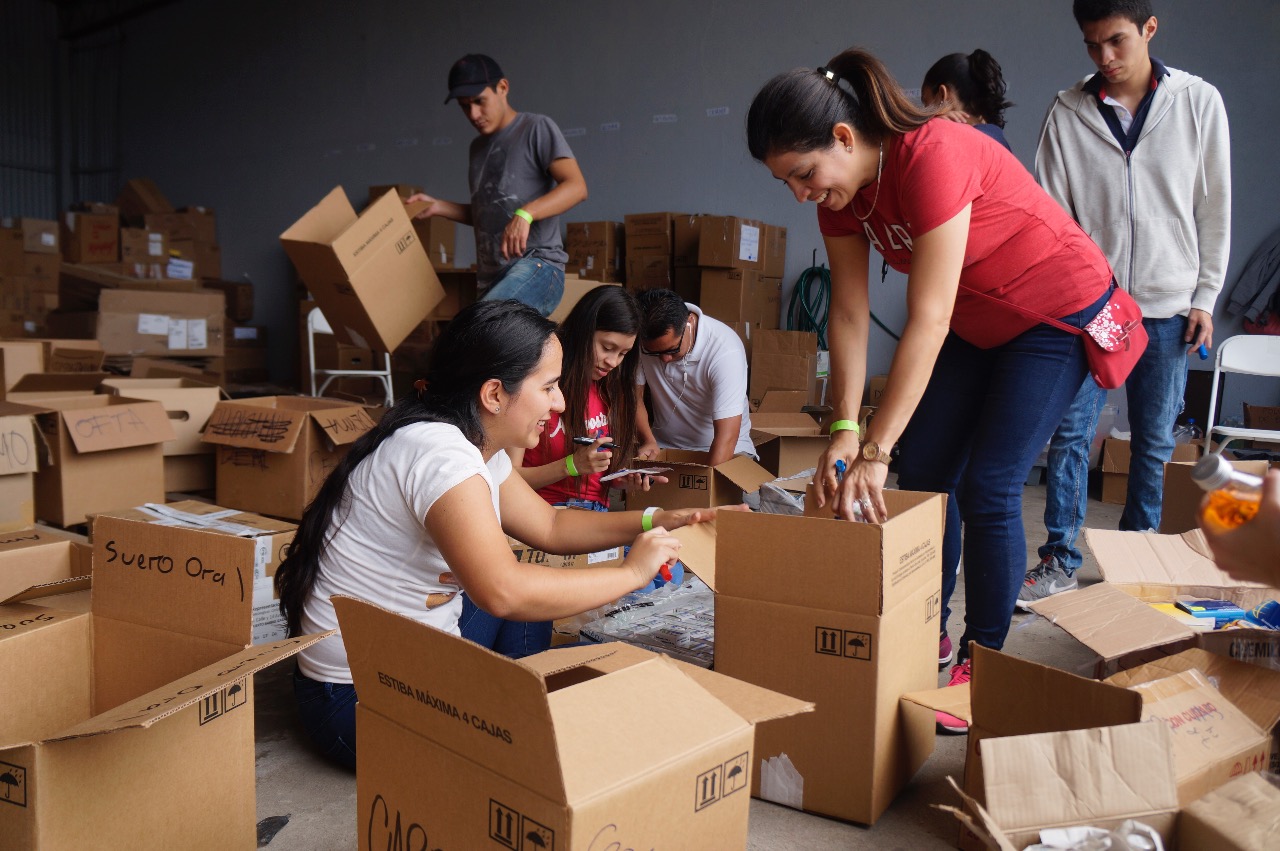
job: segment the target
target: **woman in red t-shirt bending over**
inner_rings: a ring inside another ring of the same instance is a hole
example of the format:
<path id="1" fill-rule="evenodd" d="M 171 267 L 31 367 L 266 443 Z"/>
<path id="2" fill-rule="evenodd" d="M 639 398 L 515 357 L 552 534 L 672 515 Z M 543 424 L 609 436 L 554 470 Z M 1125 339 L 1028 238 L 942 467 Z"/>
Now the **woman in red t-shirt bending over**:
<path id="1" fill-rule="evenodd" d="M 1104 306 L 1113 276 L 1102 253 L 1004 146 L 909 100 L 876 57 L 854 48 L 833 58 L 824 68 L 792 70 L 770 80 L 754 98 L 746 123 L 750 152 L 802 202 L 814 201 L 830 264 L 832 285 L 829 331 L 834 420 L 831 443 L 818 465 L 820 490 L 839 516 L 850 517 L 855 501 L 874 522 L 887 517 L 882 495 L 892 446 L 899 444 L 898 484 L 905 489 L 949 494 L 943 552 L 943 615 L 938 664 L 950 662 L 952 644 L 944 631 L 961 551 L 961 518 L 964 522 L 965 627 L 951 683 L 969 681 L 968 642 L 1002 647 L 1028 560 L 1021 510 L 1023 482 L 1088 372 L 1081 338 L 1015 311 L 1011 304 L 1082 328 Z M 872 246 L 906 278 L 907 319 L 876 417 L 861 440 L 854 424 L 864 385 L 869 322 L 868 265 Z M 952 732 L 966 732 L 965 722 L 939 712 L 939 723 Z M 843 479 L 837 479 L 835 461 L 849 465 Z"/>
<path id="2" fill-rule="evenodd" d="M 605 285 L 590 290 L 573 308 L 557 331 L 564 352 L 560 384 L 566 402 L 563 414 L 552 413 L 538 445 L 526 450 L 508 450 L 514 468 L 551 505 L 607 512 L 609 483 L 600 482 L 602 475 L 624 467 L 635 449 L 636 398 L 634 393 L 638 354 L 634 344 L 642 318 L 635 297 L 619 286 Z M 465 598 L 460 624 L 463 637 L 515 658 L 546 650 L 550 645 L 552 626 L 550 622 L 527 623 L 501 620 L 491 616 Z M 615 487 L 648 487 L 634 475 L 613 481 Z M 574 438 L 595 438 L 590 445 L 574 445 Z M 602 448 L 605 443 L 623 447 L 621 452 Z"/>

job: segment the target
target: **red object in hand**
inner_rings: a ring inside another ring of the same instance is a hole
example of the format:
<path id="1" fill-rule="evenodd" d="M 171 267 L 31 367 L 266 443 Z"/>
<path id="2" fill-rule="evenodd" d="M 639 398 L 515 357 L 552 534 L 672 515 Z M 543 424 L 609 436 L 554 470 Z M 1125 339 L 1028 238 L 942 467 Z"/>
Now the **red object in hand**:
<path id="1" fill-rule="evenodd" d="M 659 574 L 664 581 L 669 582 L 673 581 L 673 576 L 671 570 L 671 563 L 665 563 L 660 567 Z"/>

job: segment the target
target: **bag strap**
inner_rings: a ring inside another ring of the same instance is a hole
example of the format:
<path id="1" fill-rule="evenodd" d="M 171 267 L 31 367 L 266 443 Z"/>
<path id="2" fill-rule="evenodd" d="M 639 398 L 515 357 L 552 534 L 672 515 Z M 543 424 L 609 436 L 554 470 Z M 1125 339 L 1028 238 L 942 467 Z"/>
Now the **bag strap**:
<path id="1" fill-rule="evenodd" d="M 960 283 L 959 289 L 1039 320 L 1044 323 L 1048 324 L 1078 336 L 1083 336 L 1086 332 L 1080 329 L 1034 311 L 1013 304 L 985 293 L 977 291 Z"/>

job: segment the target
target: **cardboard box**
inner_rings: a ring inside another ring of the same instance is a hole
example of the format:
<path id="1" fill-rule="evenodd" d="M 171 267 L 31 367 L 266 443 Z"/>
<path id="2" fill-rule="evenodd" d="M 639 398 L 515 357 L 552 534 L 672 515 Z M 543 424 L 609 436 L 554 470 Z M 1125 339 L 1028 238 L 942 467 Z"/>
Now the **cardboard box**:
<path id="1" fill-rule="evenodd" d="M 881 374 L 869 376 L 867 389 L 864 401 L 864 405 L 874 408 L 879 407 L 887 381 L 888 376 Z"/>
<path id="2" fill-rule="evenodd" d="M 602 281 L 617 281 L 625 267 L 624 254 L 624 231 L 622 222 L 600 221 L 568 223 L 566 227 L 565 249 L 569 256 L 567 268 L 578 270 L 580 276 Z"/>
<path id="3" fill-rule="evenodd" d="M 208 493 L 211 497 L 216 488 L 216 453 L 208 453 L 200 455 L 169 455 L 164 457 L 164 485 L 166 494 L 179 494 Z"/>
<path id="4" fill-rule="evenodd" d="M 63 216 L 61 232 L 61 244 L 64 260 L 70 263 L 94 264 L 99 263 L 114 263 L 119 260 L 120 240 L 119 212 L 113 207 L 103 205 L 102 212 L 69 211 Z"/>
<path id="5" fill-rule="evenodd" d="M 458 312 L 476 302 L 479 297 L 476 271 L 470 270 L 439 271 L 439 278 L 444 296 L 427 317 L 428 321 L 445 321 L 454 317 Z"/>
<path id="6" fill-rule="evenodd" d="M 34 479 L 42 449 L 35 430 L 35 417 L 42 409 L 6 402 L 0 402 L 0 532 L 8 532 L 33 526 L 35 522 Z M 7 595 L 0 594 L 0 599 Z"/>
<path id="7" fill-rule="evenodd" d="M 326 398 L 271 396 L 220 402 L 214 409 L 202 439 L 217 446 L 217 502 L 221 505 L 270 516 L 298 520 L 348 446 L 374 426 L 374 421 L 364 407 Z"/>
<path id="8" fill-rule="evenodd" d="M 101 371 L 105 358 L 105 353 L 100 343 L 95 340 L 37 338 L 44 350 L 44 371 L 51 373 L 96 373 Z"/>
<path id="9" fill-rule="evenodd" d="M 165 234 L 138 228 L 122 228 L 120 233 L 121 261 L 126 265 L 135 263 L 148 264 L 165 264 L 169 256 L 169 245 Z"/>
<path id="10" fill-rule="evenodd" d="M 629 288 L 637 292 L 652 289 L 674 288 L 675 279 L 671 256 L 664 254 L 633 254 L 629 252 L 626 258 L 626 281 Z"/>
<path id="11" fill-rule="evenodd" d="M 0 535 L 0 605 L 29 595 L 36 588 L 41 596 L 55 585 L 70 586 L 72 580 L 85 580 L 76 584 L 77 588 L 87 588 L 91 569 L 92 547 L 47 527 L 28 527 Z"/>
<path id="12" fill-rule="evenodd" d="M 1190 531 L 1198 528 L 1199 509 L 1206 492 L 1192 480 L 1190 474 L 1195 462 L 1168 462 L 1164 466 L 1163 495 L 1160 534 L 1175 534 Z M 1260 476 L 1265 475 L 1270 465 L 1265 461 L 1238 461 L 1232 461 L 1232 466 L 1240 471 Z"/>
<path id="13" fill-rule="evenodd" d="M 147 213 L 166 213 L 173 212 L 174 208 L 153 180 L 146 178 L 135 178 L 127 181 L 117 197 L 116 204 L 120 211 L 121 218 L 130 222 L 140 221 Z"/>
<path id="14" fill-rule="evenodd" d="M 59 222 L 27 218 L 6 218 L 0 219 L 0 276 L 26 275 L 28 255 L 37 255 L 56 258 L 60 252 L 58 238 Z"/>
<path id="15" fill-rule="evenodd" d="M 393 351 L 445 296 L 443 290 L 397 193 L 389 192 L 357 216 L 341 187 L 336 188 L 279 237 L 301 278 L 343 342 L 387 352 Z"/>
<path id="16" fill-rule="evenodd" d="M 765 393 L 761 399 L 760 403 L 753 415 L 753 424 L 754 426 L 756 413 L 762 414 L 785 413 L 789 414 L 803 412 L 806 407 L 813 408 L 808 403 L 807 393 L 803 391 L 793 391 L 773 390 Z"/>
<path id="17" fill-rule="evenodd" d="M 142 218 L 142 223 L 146 229 L 165 233 L 170 240 L 196 240 L 208 243 L 217 243 L 215 212 L 211 208 L 196 206 L 189 206 L 176 211 L 147 213 Z"/>
<path id="18" fill-rule="evenodd" d="M 697 267 L 701 232 L 701 222 L 705 215 L 700 214 L 678 216 L 673 220 L 672 254 L 674 265 L 678 267 Z"/>
<path id="19" fill-rule="evenodd" d="M 649 234 L 672 234 L 676 219 L 687 216 L 689 214 L 674 212 L 659 212 L 657 213 L 633 214 L 624 215 L 624 233 L 629 241 L 631 237 Z"/>
<path id="20" fill-rule="evenodd" d="M 7 393 L 23 376 L 44 371 L 44 349 L 40 342 L 27 340 L 2 340 L 0 344 L 0 391 Z"/>
<path id="21" fill-rule="evenodd" d="M 202 441 L 200 436 L 214 408 L 224 395 L 219 387 L 188 378 L 132 378 L 114 377 L 102 382 L 101 391 L 121 396 L 158 402 L 163 405 L 175 432 L 175 438 L 163 445 L 164 456 L 173 456 L 214 453 L 213 446 Z"/>
<path id="22" fill-rule="evenodd" d="M 536 564 L 561 569 L 580 569 L 590 567 L 613 567 L 620 566 L 624 559 L 624 547 L 614 547 L 590 553 L 576 554 L 555 554 L 525 544 L 507 535 L 507 541 L 517 561 L 523 564 Z"/>
<path id="23" fill-rule="evenodd" d="M 782 278 L 785 273 L 785 263 L 787 232 L 785 227 L 765 224 L 764 229 L 764 240 L 761 250 L 761 266 L 763 275 L 770 278 Z"/>
<path id="24" fill-rule="evenodd" d="M 819 404 L 817 335 L 812 332 L 762 330 L 756 333 L 752 349 L 751 370 L 748 396 L 754 411 L 765 393 L 771 390 L 802 390 L 806 392 L 811 404 Z"/>
<path id="25" fill-rule="evenodd" d="M 246 649 L 247 623 L 238 617 L 239 593 L 205 575 L 193 577 L 184 570 L 162 573 L 156 560 L 120 569 L 120 560 L 110 565 L 95 565 L 91 612 L 74 612 L 28 604 L 0 607 L 0 669 L 5 671 L 5 688 L 0 691 L 0 762 L 5 770 L 7 799 L 0 809 L 0 845 L 17 849 L 202 847 L 214 836 L 219 846 L 253 848 L 256 834 L 253 729 L 253 674 L 323 637 L 303 637 Z"/>
<path id="26" fill-rule="evenodd" d="M 36 516 L 45 522 L 63 527 L 84 522 L 89 514 L 164 499 L 162 444 L 176 436 L 161 403 L 81 392 L 80 395 L 58 395 L 71 379 L 79 379 L 96 387 L 102 378 L 91 374 L 45 375 L 30 376 L 15 387 L 11 398 L 25 399 L 45 410 L 36 419 L 48 456 L 48 465 L 42 464 L 35 477 Z"/>
<path id="27" fill-rule="evenodd" d="M 1243 406 L 1243 423 L 1245 428 L 1272 431 L 1280 433 L 1280 406 L 1268 406 L 1256 405 L 1245 402 Z M 1273 441 L 1254 440 L 1250 442 L 1254 448 L 1280 449 L 1280 442 Z"/>
<path id="28" fill-rule="evenodd" d="M 172 277 L 177 260 L 184 260 L 191 263 L 190 277 L 195 279 L 218 278 L 222 277 L 221 251 L 220 246 L 213 242 L 198 240 L 182 240 L 170 239 L 170 257 L 166 268 Z"/>
<path id="29" fill-rule="evenodd" d="M 936 648 L 940 614 L 941 553 L 945 496 L 887 489 L 883 494 L 892 517 L 882 525 L 784 515 L 720 512 L 715 520 L 716 672 L 816 703 L 815 716 L 764 722 L 756 728 L 757 760 L 774 760 L 769 769 L 757 769 L 752 794 L 809 811 L 866 824 L 875 822 L 933 750 L 936 720 L 932 712 L 899 707 L 899 695 L 916 689 L 931 688 L 937 683 Z M 774 767 L 788 767 L 803 779 L 803 793 L 763 795 L 760 779 Z M 698 572 L 699 563 L 682 552 L 682 560 Z M 803 575 L 804 581 L 785 581 L 792 574 Z"/>
<path id="30" fill-rule="evenodd" d="M 705 267 L 740 268 L 759 271 L 764 267 L 761 260 L 762 222 L 731 216 L 706 216 L 701 219 L 700 226 L 698 261 L 697 265 Z"/>
<path id="31" fill-rule="evenodd" d="M 1130 441 L 1107 437 L 1103 445 L 1101 468 L 1102 472 L 1102 481 L 1101 502 L 1123 505 L 1126 500 L 1129 466 L 1131 454 Z M 1193 462 L 1198 459 L 1202 448 L 1199 444 L 1175 444 L 1171 461 L 1178 462 L 1186 461 Z"/>
<path id="32" fill-rule="evenodd" d="M 548 318 L 557 323 L 563 322 L 571 310 L 585 294 L 598 287 L 609 285 L 593 280 L 583 279 L 573 275 L 566 275 L 563 294 L 560 302 Z"/>
<path id="33" fill-rule="evenodd" d="M 105 291 L 116 289 L 140 290 L 150 292 L 197 292 L 202 288 L 198 281 L 165 278 L 159 279 L 141 279 L 124 274 L 116 265 L 95 266 L 62 264 L 58 285 L 59 305 L 61 310 L 76 311 L 93 311 L 98 309 L 101 295 Z"/>
<path id="34" fill-rule="evenodd" d="M 806 712 L 812 705 L 626 646 L 562 648 L 514 662 L 459 638 L 364 602 L 339 595 L 334 600 L 358 693 L 357 809 L 362 850 L 399 846 L 416 834 L 430 837 L 432 847 L 469 848 L 491 847 L 572 849 L 638 847 L 746 848 L 750 784 L 753 778 L 752 725 L 761 720 Z M 680 717 L 659 736 L 651 735 L 654 717 Z M 438 766 L 438 771 L 405 772 L 405 763 Z"/>
<path id="35" fill-rule="evenodd" d="M 205 288 L 223 291 L 226 301 L 226 316 L 234 322 L 239 323 L 247 323 L 252 321 L 254 309 L 254 285 L 249 280 L 231 281 L 205 277 L 202 283 Z"/>
<path id="36" fill-rule="evenodd" d="M 91 314 L 93 335 L 108 355 L 179 355 L 185 357 L 221 356 L 224 352 L 226 327 L 224 294 L 216 291 L 184 292 L 150 292 L 138 290 L 118 289 L 102 291 L 97 314 Z"/>
<path id="37" fill-rule="evenodd" d="M 1276 815 L 1280 810 L 1280 789 L 1259 774 L 1251 773 L 1236 778 L 1183 809 L 1178 818 L 1178 848 L 1182 851 L 1255 851 L 1259 849 L 1273 849 L 1277 846 Z"/>
<path id="38" fill-rule="evenodd" d="M 752 415 L 752 438 L 762 465 L 777 477 L 786 478 L 815 467 L 820 456 L 830 444 L 829 436 L 808 413 L 770 413 L 758 411 Z M 770 396 L 780 391 L 771 391 Z"/>
<path id="39" fill-rule="evenodd" d="M 137 554 L 144 554 L 149 566 L 132 578 L 139 595 L 162 595 L 166 600 L 185 593 L 215 591 L 228 597 L 218 605 L 219 615 L 228 619 L 225 628 L 231 632 L 238 627 L 240 638 L 258 645 L 285 639 L 288 630 L 274 588 L 274 577 L 298 528 L 292 523 L 195 501 L 183 501 L 161 505 L 153 504 L 95 515 L 92 524 L 95 569 L 102 570 L 135 566 Z M 216 588 L 207 589 L 196 585 L 208 582 Z M 168 622 L 168 627 L 177 628 L 180 624 Z"/>
<path id="40" fill-rule="evenodd" d="M 432 266 L 439 271 L 455 269 L 457 223 L 439 216 L 434 216 L 425 220 L 411 219 L 413 227 L 423 245 Z M 390 191 L 394 191 L 402 200 L 425 191 L 421 187 L 404 184 L 370 186 L 367 204 L 372 204 Z"/>
<path id="41" fill-rule="evenodd" d="M 632 490 L 628 494 L 628 508 L 632 510 L 642 509 L 654 505 L 669 509 L 680 508 L 706 508 L 741 503 L 744 493 L 754 493 L 762 484 L 773 480 L 775 476 L 748 456 L 736 456 L 713 467 L 709 463 L 709 452 L 661 449 L 655 458 L 632 460 L 630 467 L 671 467 L 670 471 L 663 474 L 669 481 L 664 484 L 653 483 L 649 491 Z"/>

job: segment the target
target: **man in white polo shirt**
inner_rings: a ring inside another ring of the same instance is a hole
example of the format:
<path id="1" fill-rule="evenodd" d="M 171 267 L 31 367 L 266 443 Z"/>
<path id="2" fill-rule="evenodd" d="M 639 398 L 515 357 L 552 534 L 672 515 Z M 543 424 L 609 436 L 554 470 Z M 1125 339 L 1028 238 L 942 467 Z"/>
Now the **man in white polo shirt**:
<path id="1" fill-rule="evenodd" d="M 737 454 L 756 455 L 750 434 L 748 397 L 748 367 L 744 346 L 732 329 L 688 303 L 672 290 L 649 290 L 638 295 L 644 317 L 639 338 L 642 356 L 636 384 L 648 386 L 654 415 L 651 429 L 648 411 L 642 399 L 637 410 L 640 457 L 652 457 L 659 447 L 709 452 L 713 467 Z"/>

